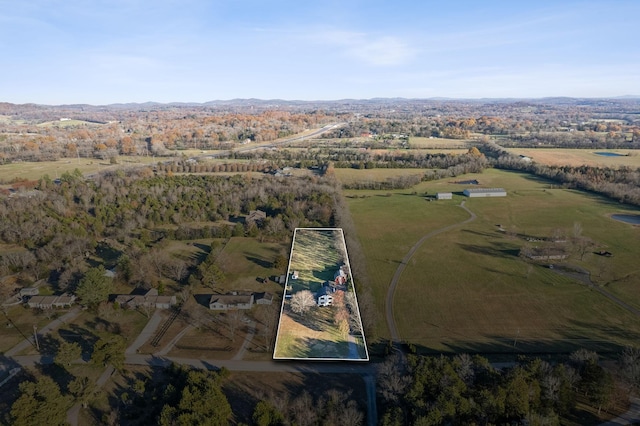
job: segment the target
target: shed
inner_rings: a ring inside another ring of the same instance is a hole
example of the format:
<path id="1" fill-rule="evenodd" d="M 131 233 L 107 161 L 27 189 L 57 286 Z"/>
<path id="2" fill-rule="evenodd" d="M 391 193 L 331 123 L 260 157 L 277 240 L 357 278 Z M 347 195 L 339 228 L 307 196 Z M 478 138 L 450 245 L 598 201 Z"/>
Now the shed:
<path id="1" fill-rule="evenodd" d="M 436 199 L 441 200 L 451 200 L 452 198 L 452 193 L 450 192 L 440 192 L 436 193 Z"/>
<path id="2" fill-rule="evenodd" d="M 468 188 L 463 191 L 464 195 L 471 198 L 488 197 L 504 197 L 507 195 L 506 191 L 502 188 Z"/>

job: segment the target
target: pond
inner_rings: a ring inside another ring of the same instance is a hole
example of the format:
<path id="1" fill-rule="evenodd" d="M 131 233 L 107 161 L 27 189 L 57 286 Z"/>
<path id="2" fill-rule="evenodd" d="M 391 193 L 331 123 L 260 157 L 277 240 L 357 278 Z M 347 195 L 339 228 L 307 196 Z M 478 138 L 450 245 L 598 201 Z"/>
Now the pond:
<path id="1" fill-rule="evenodd" d="M 613 152 L 594 152 L 594 154 L 602 156 L 612 157 L 625 156 L 624 154 L 615 153 Z"/>
<path id="2" fill-rule="evenodd" d="M 640 225 L 640 215 L 624 214 L 614 214 L 610 216 L 613 219 L 619 221 L 636 225 Z"/>

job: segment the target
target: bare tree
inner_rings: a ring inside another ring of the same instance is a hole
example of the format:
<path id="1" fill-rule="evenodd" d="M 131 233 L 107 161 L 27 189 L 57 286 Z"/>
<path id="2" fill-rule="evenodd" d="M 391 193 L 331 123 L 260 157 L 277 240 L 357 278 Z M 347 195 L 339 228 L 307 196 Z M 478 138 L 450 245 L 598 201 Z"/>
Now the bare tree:
<path id="1" fill-rule="evenodd" d="M 225 322 L 229 331 L 231 341 L 234 342 L 235 340 L 237 330 L 241 326 L 245 316 L 244 312 L 241 310 L 235 310 L 228 312 L 225 316 Z"/>
<path id="2" fill-rule="evenodd" d="M 303 290 L 297 292 L 292 296 L 290 304 L 291 304 L 291 308 L 295 313 L 304 314 L 312 307 L 316 305 L 315 299 L 312 293 L 308 290 Z"/>
<path id="3" fill-rule="evenodd" d="M 396 402 L 410 384 L 410 378 L 406 373 L 405 359 L 400 354 L 394 354 L 388 358 L 384 363 L 379 366 L 377 375 L 378 379 L 379 389 L 384 399 L 390 402 Z"/>

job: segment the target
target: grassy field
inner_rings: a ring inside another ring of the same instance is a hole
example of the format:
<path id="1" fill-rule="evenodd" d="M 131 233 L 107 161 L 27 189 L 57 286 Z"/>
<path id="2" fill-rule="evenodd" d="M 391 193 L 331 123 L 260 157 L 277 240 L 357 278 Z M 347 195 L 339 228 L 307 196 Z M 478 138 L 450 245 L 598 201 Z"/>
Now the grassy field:
<path id="1" fill-rule="evenodd" d="M 157 157 L 135 156 L 137 157 L 119 157 L 119 164 L 114 165 L 110 164 L 108 160 L 88 159 L 83 158 L 79 159 L 61 159 L 57 161 L 29 162 L 16 162 L 0 165 L 0 182 L 8 182 L 16 178 L 20 179 L 37 180 L 46 175 L 53 179 L 59 177 L 66 172 L 72 172 L 76 169 L 80 170 L 83 174 L 90 174 L 107 170 L 115 170 L 121 168 L 135 167 L 146 164 L 152 164 L 169 158 Z"/>
<path id="2" fill-rule="evenodd" d="M 425 174 L 426 169 L 387 169 L 383 168 L 375 169 L 361 169 L 339 168 L 335 170 L 335 175 L 341 183 L 347 185 L 359 182 L 383 182 L 387 179 L 402 176 L 411 176 L 416 175 L 421 176 Z"/>
<path id="3" fill-rule="evenodd" d="M 280 359 L 330 359 L 363 360 L 368 358 L 362 339 L 357 338 L 346 331 L 341 331 L 333 319 L 335 306 L 321 307 L 313 307 L 305 314 L 297 314 L 291 310 L 289 301 L 285 300 L 282 309 L 275 346 L 274 357 Z M 336 230 L 296 229 L 289 265 L 289 272 L 297 271 L 298 279 L 287 278 L 288 294 L 294 294 L 303 290 L 309 290 L 315 294 L 322 286 L 324 282 L 333 280 L 335 271 L 347 260 L 346 249 L 342 233 Z M 352 285 L 349 279 L 346 292 L 352 291 Z M 361 321 L 358 314 L 357 321 Z"/>
<path id="4" fill-rule="evenodd" d="M 605 259 L 588 252 L 583 259 L 573 258 L 567 262 L 590 270 L 592 279 L 633 305 L 640 307 L 640 269 L 637 265 L 637 244 L 640 228 L 610 220 L 608 214 L 634 210 L 585 193 L 551 188 L 548 182 L 525 175 L 488 169 L 484 174 L 461 177 L 478 179 L 484 187 L 506 187 L 509 196 L 499 199 L 466 199 L 466 205 L 479 216 L 476 221 L 428 240 L 414 256 L 405 270 L 397 290 L 394 306 L 401 337 L 427 351 L 508 352 L 563 352 L 584 346 L 601 351 L 610 351 L 640 340 L 640 319 L 577 281 L 565 277 L 546 267 L 528 264 L 517 255 L 526 241 L 518 234 L 538 237 L 550 236 L 554 229 L 560 228 L 570 235 L 574 223 L 580 223 L 584 234 L 615 255 Z M 390 197 L 377 196 L 371 191 L 356 192 L 366 198 L 349 198 L 349 204 L 367 260 L 367 266 L 375 299 L 381 313 L 388 285 L 399 261 L 419 238 L 430 231 L 466 219 L 469 215 L 456 205 L 464 198 L 456 194 L 465 187 L 442 181 L 421 184 L 409 191 L 398 191 Z M 454 200 L 427 202 L 420 196 L 423 192 L 454 191 Z M 381 335 L 388 335 L 385 324 L 380 324 Z M 497 224 L 509 232 L 499 232 Z M 347 196 L 357 194 L 348 190 Z"/>
<path id="5" fill-rule="evenodd" d="M 468 149 L 476 143 L 470 140 L 452 139 L 432 137 L 434 138 L 426 137 L 409 137 L 409 144 L 412 149 L 418 148 L 425 149 L 423 148 L 438 149 Z"/>
<path id="6" fill-rule="evenodd" d="M 626 166 L 635 168 L 640 166 L 640 150 L 614 149 L 599 149 L 593 150 L 589 149 L 537 148 L 509 148 L 506 150 L 516 155 L 524 155 L 532 158 L 535 162 L 548 165 L 561 166 L 579 166 L 584 165 L 604 167 L 611 167 Z M 606 156 L 594 154 L 596 152 L 608 152 L 620 154 L 622 156 Z"/>
<path id="7" fill-rule="evenodd" d="M 258 279 L 284 274 L 285 271 L 272 268 L 272 263 L 278 255 L 287 255 L 288 243 L 280 243 L 260 242 L 254 238 L 238 237 L 232 237 L 218 257 L 216 262 L 225 274 L 225 279 L 221 286 L 223 291 L 269 291 L 279 296 L 283 288 L 271 281 L 263 283 Z"/>

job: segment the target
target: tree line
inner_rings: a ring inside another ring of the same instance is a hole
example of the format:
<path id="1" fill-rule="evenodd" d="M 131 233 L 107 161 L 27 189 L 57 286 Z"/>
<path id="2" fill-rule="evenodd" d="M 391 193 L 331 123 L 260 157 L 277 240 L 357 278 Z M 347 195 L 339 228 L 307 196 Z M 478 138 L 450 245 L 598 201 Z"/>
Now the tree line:
<path id="1" fill-rule="evenodd" d="M 395 355 L 386 360 L 378 369 L 378 391 L 383 402 L 381 425 L 505 424 L 560 424 L 560 419 L 569 417 L 576 409 L 578 401 L 585 401 L 600 412 L 608 409 L 615 403 L 624 398 L 640 386 L 640 351 L 636 348 L 627 348 L 621 355 L 614 371 L 601 367 L 597 353 L 585 350 L 576 351 L 564 361 L 552 363 L 536 358 L 523 358 L 502 368 L 495 368 L 485 357 L 462 354 L 451 357 L 410 355 L 406 357 Z"/>

